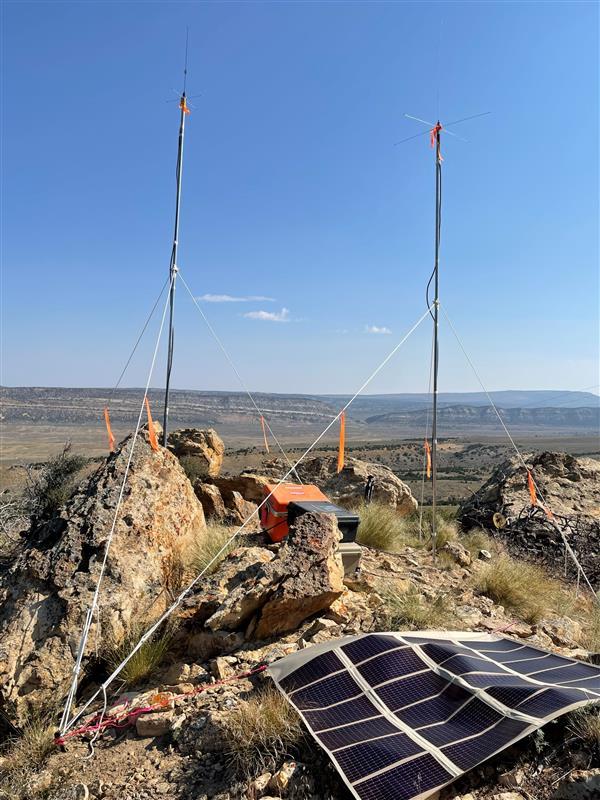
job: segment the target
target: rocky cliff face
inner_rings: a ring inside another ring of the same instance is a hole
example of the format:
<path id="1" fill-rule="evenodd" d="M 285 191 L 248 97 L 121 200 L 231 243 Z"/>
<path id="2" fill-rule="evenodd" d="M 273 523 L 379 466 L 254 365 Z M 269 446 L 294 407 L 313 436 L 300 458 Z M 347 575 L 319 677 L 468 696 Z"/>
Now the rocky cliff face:
<path id="1" fill-rule="evenodd" d="M 9 715 L 22 720 L 29 706 L 47 702 L 68 684 L 87 608 L 90 606 L 119 495 L 131 445 L 129 436 L 76 493 L 62 510 L 44 526 L 31 532 L 21 555 L 0 581 L 0 702 Z M 143 433 L 137 439 L 102 586 L 98 616 L 92 626 L 85 657 L 91 656 L 97 644 L 112 638 L 118 641 L 133 620 L 149 619 L 161 612 L 180 575 L 181 554 L 205 524 L 202 507 L 176 457 L 163 448 L 154 453 Z"/>

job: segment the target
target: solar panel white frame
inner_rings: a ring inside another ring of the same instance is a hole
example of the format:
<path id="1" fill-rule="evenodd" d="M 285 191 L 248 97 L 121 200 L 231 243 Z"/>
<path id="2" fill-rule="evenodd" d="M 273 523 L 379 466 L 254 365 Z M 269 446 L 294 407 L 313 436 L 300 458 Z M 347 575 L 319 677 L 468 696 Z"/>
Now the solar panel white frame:
<path id="1" fill-rule="evenodd" d="M 412 631 L 349 636 L 299 651 L 271 664 L 268 671 L 281 692 L 296 709 L 317 742 L 328 754 L 348 788 L 358 800 L 415 800 L 428 797 L 461 775 L 562 714 L 589 703 L 600 702 L 600 668 L 546 651 L 516 639 L 478 632 Z M 418 727 L 401 720 L 423 703 L 433 701 L 446 692 L 454 694 L 456 707 L 447 719 Z M 415 696 L 414 701 L 393 710 L 379 696 L 395 692 L 394 684 L 402 682 L 398 697 L 410 699 L 409 685 L 441 689 L 437 694 Z M 516 710 L 518 705 L 534 704 L 553 690 L 560 702 L 556 708 L 543 715 Z M 473 735 L 444 743 L 442 736 L 464 718 L 475 726 Z M 477 747 L 484 735 L 497 728 L 504 730 L 495 748 L 477 761 Z M 352 739 L 360 727 L 375 735 L 365 739 Z M 319 715 L 335 723 L 328 728 L 319 727 Z M 376 742 L 369 755 L 358 747 L 369 742 Z M 413 670 L 393 676 L 399 665 Z M 353 642 L 357 660 L 347 654 Z M 570 680 L 569 670 L 585 676 Z M 389 779 L 398 774 L 397 785 L 391 788 Z M 513 693 L 515 706 L 506 703 Z M 369 677 L 384 679 L 370 683 Z M 444 657 L 437 662 L 431 654 Z M 381 758 L 381 766 L 372 761 Z"/>

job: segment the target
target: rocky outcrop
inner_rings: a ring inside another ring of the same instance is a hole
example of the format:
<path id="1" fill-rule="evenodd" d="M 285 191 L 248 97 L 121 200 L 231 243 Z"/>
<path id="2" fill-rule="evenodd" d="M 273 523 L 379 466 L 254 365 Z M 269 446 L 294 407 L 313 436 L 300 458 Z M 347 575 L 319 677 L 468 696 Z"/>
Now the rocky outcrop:
<path id="1" fill-rule="evenodd" d="M 373 480 L 373 488 L 372 499 L 393 508 L 402 516 L 412 513 L 418 506 L 417 500 L 413 497 L 410 488 L 394 474 L 392 470 L 386 466 L 349 457 L 341 472 L 337 473 L 337 457 L 320 457 L 308 458 L 299 465 L 298 471 L 303 482 L 316 484 L 332 501 L 347 507 L 356 506 L 363 500 L 367 481 L 370 476 Z M 274 481 L 280 479 L 288 472 L 289 467 L 277 459 L 266 463 L 264 467 L 253 472 L 242 472 L 240 479 L 250 479 L 253 493 L 258 493 L 258 478 Z M 247 499 L 251 499 L 240 485 L 239 490 Z"/>
<path id="2" fill-rule="evenodd" d="M 593 459 L 575 457 L 565 453 L 545 452 L 525 459 L 545 504 L 554 516 L 554 521 L 550 520 L 540 505 L 532 506 L 527 480 L 527 472 L 520 460 L 514 457 L 500 465 L 485 484 L 459 507 L 459 518 L 463 528 L 482 527 L 502 538 L 514 555 L 539 560 L 558 570 L 564 566 L 564 545 L 554 522 L 561 527 L 594 586 L 600 586 L 600 463 Z M 568 564 L 573 571 L 573 565 L 569 560 Z"/>
<path id="3" fill-rule="evenodd" d="M 168 448 L 182 461 L 187 473 L 195 478 L 205 476 L 215 477 L 219 475 L 222 464 L 224 452 L 224 444 L 214 429 L 205 429 L 187 428 L 174 431 L 168 436 Z"/>
<path id="4" fill-rule="evenodd" d="M 225 631 L 244 631 L 247 639 L 265 639 L 280 633 L 294 630 L 306 619 L 328 608 L 344 591 L 342 562 L 338 550 L 340 536 L 335 516 L 307 513 L 298 518 L 286 542 L 275 556 L 271 550 L 261 547 L 242 547 L 225 560 L 203 589 L 202 595 L 186 602 L 188 608 L 195 606 L 192 627 L 200 625 L 219 636 Z M 209 644 L 204 637 L 203 645 Z"/>
<path id="5" fill-rule="evenodd" d="M 126 438 L 51 521 L 31 533 L 21 555 L 0 581 L 0 703 L 6 713 L 21 720 L 29 705 L 46 702 L 60 694 L 70 676 L 86 612 L 90 606 L 130 452 L 131 437 Z M 160 614 L 173 591 L 177 591 L 183 552 L 205 524 L 203 511 L 180 464 L 167 449 L 152 450 L 143 432 L 136 442 L 100 594 L 99 619 L 102 633 L 99 637 L 98 619 L 94 619 L 85 656 L 98 645 L 111 639 L 119 640 L 131 623 Z"/>

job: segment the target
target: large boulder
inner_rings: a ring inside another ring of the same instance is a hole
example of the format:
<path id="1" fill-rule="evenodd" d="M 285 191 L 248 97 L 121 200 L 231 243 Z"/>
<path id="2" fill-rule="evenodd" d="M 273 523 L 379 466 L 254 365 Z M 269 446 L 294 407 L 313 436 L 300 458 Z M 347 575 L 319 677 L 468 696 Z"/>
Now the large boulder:
<path id="1" fill-rule="evenodd" d="M 419 506 L 409 487 L 395 475 L 389 467 L 371 462 L 367 462 L 351 457 L 346 458 L 344 469 L 337 473 L 337 456 L 318 456 L 304 460 L 297 468 L 299 475 L 303 482 L 316 484 L 332 501 L 346 507 L 354 507 L 363 500 L 368 477 L 373 477 L 373 500 L 392 507 L 402 516 L 412 513 Z M 290 468 L 283 462 L 275 458 L 259 470 L 243 471 L 239 479 L 249 478 L 251 482 L 252 492 L 255 493 L 258 479 L 267 475 L 272 482 L 281 479 Z M 238 489 L 247 500 L 256 498 L 245 495 L 243 486 L 239 485 Z"/>
<path id="2" fill-rule="evenodd" d="M 90 607 L 130 452 L 131 440 L 128 436 L 53 518 L 37 530 L 32 530 L 20 556 L 0 580 L 0 707 L 15 720 L 22 721 L 31 706 L 57 699 L 68 685 L 86 613 Z M 131 624 L 150 620 L 162 612 L 173 593 L 178 591 L 183 553 L 205 524 L 202 508 L 178 460 L 167 449 L 152 450 L 144 432 L 136 441 L 100 593 L 99 613 L 94 617 L 84 657 L 84 667 L 93 653 L 111 639 L 119 641 Z"/>
<path id="3" fill-rule="evenodd" d="M 190 478 L 207 477 L 205 476 L 215 477 L 219 475 L 222 464 L 224 452 L 224 443 L 214 429 L 203 429 L 187 428 L 173 431 L 168 437 L 168 447 L 180 460 Z"/>
<path id="4" fill-rule="evenodd" d="M 240 548 L 230 555 L 203 587 L 202 594 L 198 598 L 191 597 L 184 605 L 191 610 L 195 603 L 194 612 L 189 619 L 192 636 L 197 627 L 217 633 L 224 631 L 243 631 L 248 639 L 265 639 L 278 634 L 296 629 L 304 620 L 327 609 L 344 591 L 342 562 L 337 548 L 341 537 L 335 516 L 331 515 L 307 513 L 298 518 L 291 529 L 289 537 L 275 556 L 271 550 L 261 547 Z"/>
<path id="5" fill-rule="evenodd" d="M 524 458 L 545 503 L 554 516 L 550 520 L 540 505 L 533 506 L 528 488 L 527 471 L 517 456 L 502 463 L 483 486 L 461 504 L 458 515 L 464 529 L 476 526 L 486 529 L 504 539 L 510 549 L 515 555 L 540 560 L 557 569 L 564 567 L 564 546 L 556 525 L 563 531 L 593 584 L 600 587 L 600 463 L 594 459 L 577 457 L 565 453 L 545 452 Z"/>

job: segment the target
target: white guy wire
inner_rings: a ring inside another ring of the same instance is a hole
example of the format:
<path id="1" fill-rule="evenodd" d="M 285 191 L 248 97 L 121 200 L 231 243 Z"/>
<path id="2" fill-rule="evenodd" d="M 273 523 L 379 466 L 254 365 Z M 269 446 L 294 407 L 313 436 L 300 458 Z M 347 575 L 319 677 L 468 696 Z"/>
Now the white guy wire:
<path id="1" fill-rule="evenodd" d="M 354 401 L 377 375 L 424 320 L 430 312 L 430 306 L 386 357 L 364 382 L 358 390 L 299 458 L 286 474 L 279 481 L 251 514 L 246 519 L 205 566 L 202 570 L 180 594 L 171 605 L 142 636 L 138 642 L 130 652 L 69 722 L 61 728 L 61 734 L 66 733 L 85 712 L 101 692 L 105 692 L 108 687 L 135 654 L 173 612 L 211 566 L 245 528 L 249 522 L 269 500 L 273 493 L 290 475 L 301 462 L 308 455 Z"/>
<path id="2" fill-rule="evenodd" d="M 267 428 L 285 459 L 289 467 L 291 467 L 296 478 L 301 485 L 302 481 L 292 464 L 286 453 L 270 426 L 268 421 L 258 406 L 228 352 L 208 319 L 190 289 L 180 272 L 179 276 L 190 296 L 194 304 L 200 313 L 209 330 L 237 377 L 240 384 L 247 395 L 258 414 L 264 421 Z"/>
<path id="3" fill-rule="evenodd" d="M 73 670 L 73 676 L 60 724 L 60 731 L 62 735 L 67 729 L 66 725 L 77 689 L 77 685 L 82 661 L 94 614 L 98 603 L 100 588 L 107 562 L 110 548 L 114 534 L 132 459 L 137 436 L 140 427 L 146 399 L 155 364 L 168 306 L 168 296 L 164 307 L 157 339 L 140 409 L 122 482 L 109 535 L 106 541 L 104 555 L 93 598 L 92 603 L 87 613 L 75 663 Z"/>
<path id="4" fill-rule="evenodd" d="M 460 338 L 443 306 L 442 310 L 447 321 L 465 357 L 468 362 L 489 402 L 500 422 L 517 455 L 523 466 L 531 476 L 537 494 L 541 501 L 542 508 L 547 512 L 549 508 L 532 474 L 491 397 L 473 363 L 464 347 Z M 568 552 L 577 568 L 593 595 L 596 601 L 600 603 L 600 599 L 597 595 L 583 568 L 560 526 L 556 522 L 552 516 L 549 516 L 549 520 L 561 537 L 566 551 Z"/>

